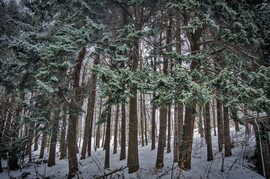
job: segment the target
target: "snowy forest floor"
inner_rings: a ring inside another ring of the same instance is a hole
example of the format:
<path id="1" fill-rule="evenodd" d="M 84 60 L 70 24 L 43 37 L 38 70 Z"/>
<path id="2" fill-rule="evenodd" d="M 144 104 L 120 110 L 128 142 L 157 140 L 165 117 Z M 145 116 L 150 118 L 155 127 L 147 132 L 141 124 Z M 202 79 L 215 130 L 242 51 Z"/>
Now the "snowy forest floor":
<path id="1" fill-rule="evenodd" d="M 197 130 L 194 133 L 192 157 L 192 166 L 190 171 L 183 171 L 178 168 L 177 163 L 173 163 L 173 152 L 167 153 L 165 148 L 164 162 L 165 166 L 161 169 L 155 169 L 155 165 L 157 150 L 151 151 L 151 144 L 143 147 L 139 145 L 139 152 L 140 170 L 137 172 L 132 174 L 128 174 L 128 169 L 126 168 L 111 175 L 111 178 L 127 178 L 134 179 L 138 178 L 142 179 L 163 178 L 161 179 L 172 178 L 183 178 L 198 179 L 211 178 L 216 179 L 221 178 L 236 179 L 248 179 L 255 178 L 257 179 L 264 178 L 255 171 L 254 161 L 250 160 L 254 154 L 256 140 L 253 132 L 247 141 L 245 137 L 244 127 L 240 126 L 240 132 L 235 132 L 232 125 L 231 130 L 231 138 L 234 146 L 232 149 L 232 157 L 226 157 L 224 161 L 224 172 L 221 172 L 222 160 L 222 153 L 217 151 L 217 136 L 212 136 L 214 159 L 213 161 L 207 162 L 206 144 L 204 139 L 199 137 Z M 56 165 L 52 167 L 47 167 L 46 164 L 37 164 L 39 151 L 33 153 L 33 163 L 25 163 L 23 168 L 21 170 L 8 172 L 7 167 L 7 161 L 2 161 L 4 171 L 0 175 L 0 179 L 15 178 L 19 178 L 23 172 L 28 172 L 31 174 L 26 178 L 46 178 L 44 177 L 60 179 L 66 178 L 68 173 L 68 160 L 59 160 L 59 156 L 57 156 Z M 97 177 L 126 166 L 127 160 L 119 161 L 120 147 L 117 154 L 111 154 L 110 170 L 106 169 L 106 170 L 103 169 L 104 163 L 104 159 L 105 153 L 101 148 L 92 152 L 92 157 L 88 157 L 87 159 L 79 161 L 79 172 L 77 178 L 84 179 L 97 178 Z"/>

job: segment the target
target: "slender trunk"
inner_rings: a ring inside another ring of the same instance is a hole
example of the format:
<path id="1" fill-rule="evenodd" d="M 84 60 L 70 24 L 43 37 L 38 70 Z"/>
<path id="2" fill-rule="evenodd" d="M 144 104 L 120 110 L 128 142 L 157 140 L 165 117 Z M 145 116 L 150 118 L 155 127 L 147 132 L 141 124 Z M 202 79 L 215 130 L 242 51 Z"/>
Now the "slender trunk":
<path id="1" fill-rule="evenodd" d="M 217 123 L 218 131 L 217 129 L 218 133 L 218 144 L 219 152 L 223 151 L 222 150 L 222 146 L 224 143 L 224 132 L 223 121 L 222 112 L 223 114 L 222 109 L 222 103 L 221 101 L 217 99 Z"/>
<path id="2" fill-rule="evenodd" d="M 166 145 L 166 134 L 167 116 L 167 107 L 164 106 L 160 108 L 160 117 L 159 134 L 158 146 L 157 155 L 156 164 L 156 168 L 162 168 L 164 165 L 164 148 Z"/>
<path id="3" fill-rule="evenodd" d="M 212 106 L 213 120 L 213 124 L 214 136 L 218 135 L 216 133 L 216 115 L 215 104 L 215 100 L 212 101 Z"/>
<path id="4" fill-rule="evenodd" d="M 239 124 L 238 119 L 239 121 L 237 114 L 237 109 L 235 108 L 231 108 L 231 116 L 234 121 L 235 125 L 235 131 L 239 132 L 240 130 Z"/>
<path id="5" fill-rule="evenodd" d="M 40 150 L 39 159 L 43 159 L 44 158 L 44 154 L 46 146 L 47 140 L 47 136 L 46 132 L 43 132 L 42 134 L 42 138 Z"/>
<path id="6" fill-rule="evenodd" d="M 145 121 L 144 119 L 145 125 L 145 131 L 144 129 L 145 135 L 145 144 L 148 145 L 148 138 L 147 131 L 148 127 L 147 122 L 146 112 L 145 99 L 145 94 L 143 94 L 143 111 L 144 117 Z"/>
<path id="7" fill-rule="evenodd" d="M 177 162 L 178 160 L 178 131 L 179 133 L 178 128 L 178 117 L 177 119 L 178 113 L 178 108 L 177 103 L 175 103 L 174 108 L 174 143 L 173 154 L 173 158 L 174 162 Z"/>
<path id="8" fill-rule="evenodd" d="M 249 125 L 247 121 L 245 121 L 245 135 L 248 136 L 250 135 L 250 129 Z M 244 106 L 244 117 L 248 117 L 248 111 L 246 106 Z"/>
<path id="9" fill-rule="evenodd" d="M 177 135 L 178 141 L 178 153 L 182 150 L 181 147 L 181 145 L 183 137 L 183 129 L 184 117 L 183 113 L 184 115 L 184 109 L 182 105 L 181 104 L 177 104 L 178 106 L 177 120 L 178 122 L 177 121 L 178 125 L 178 137 Z"/>
<path id="10" fill-rule="evenodd" d="M 156 132 L 155 134 L 156 124 L 156 105 L 154 104 L 152 104 L 152 119 L 151 134 L 151 150 L 154 150 L 155 148 L 155 140 Z M 153 100 L 155 97 L 155 93 L 153 93 Z"/>
<path id="11" fill-rule="evenodd" d="M 213 155 L 212 144 L 211 131 L 211 127 L 210 110 L 210 103 L 208 103 L 210 102 L 206 103 L 205 108 L 205 113 L 204 111 L 205 117 L 204 121 L 205 127 L 205 138 L 207 146 L 207 161 L 209 161 L 213 160 Z"/>
<path id="12" fill-rule="evenodd" d="M 144 137 L 144 121 L 143 110 L 142 93 L 140 93 L 140 118 L 141 122 L 140 120 L 141 128 L 141 136 L 142 146 L 146 145 L 145 144 Z"/>
<path id="13" fill-rule="evenodd" d="M 137 89 L 131 88 L 129 92 L 133 95 L 130 99 L 129 112 L 129 131 L 128 150 L 128 156 L 127 163 L 129 167 L 128 173 L 132 173 L 137 171 L 139 168 L 139 164 L 138 145 L 138 125 L 137 106 Z M 136 38 L 133 43 L 133 48 L 131 58 L 133 64 L 132 65 L 132 71 L 136 71 L 138 67 L 139 51 L 139 40 L 140 39 Z"/>
<path id="14" fill-rule="evenodd" d="M 85 123 L 84 136 L 83 142 L 81 155 L 81 159 L 85 159 L 86 155 L 86 149 L 88 149 L 87 152 L 88 152 L 88 156 L 91 156 L 92 136 L 93 125 L 95 104 L 96 96 L 96 74 L 92 72 L 89 84 L 90 85 L 89 98 L 88 96 L 87 112 L 86 119 Z M 99 54 L 97 54 L 94 61 L 94 66 L 100 63 L 100 58 Z"/>
<path id="15" fill-rule="evenodd" d="M 183 133 L 181 147 L 180 145 L 181 150 L 179 153 L 179 161 L 178 163 L 179 167 L 185 170 L 187 170 L 191 169 L 191 157 L 192 147 L 193 135 L 195 118 L 194 113 L 196 109 L 196 105 L 194 102 L 193 105 L 189 107 L 187 105 L 186 110 L 185 119 L 185 123 L 183 127 Z"/>
<path id="16" fill-rule="evenodd" d="M 119 116 L 119 103 L 117 106 L 115 119 L 114 132 L 114 143 L 113 154 L 116 154 L 117 153 L 117 149 L 118 139 L 117 141 L 118 135 L 118 122 L 119 118 L 118 120 Z"/>
<path id="17" fill-rule="evenodd" d="M 39 128 L 35 127 L 34 136 L 34 149 L 32 150 L 37 151 L 38 149 L 38 139 L 39 141 L 38 129 Z"/>
<path id="18" fill-rule="evenodd" d="M 133 95 L 130 100 L 129 111 L 129 130 L 128 149 L 128 157 L 129 173 L 131 173 L 135 172 L 139 169 L 139 165 L 138 146 L 138 139 L 137 134 L 138 136 L 137 111 L 137 91 L 136 89 L 132 89 L 131 92 Z"/>
<path id="19" fill-rule="evenodd" d="M 49 153 L 48 162 L 48 167 L 50 167 L 56 164 L 55 162 L 56 154 L 56 147 L 57 139 L 58 129 L 59 112 L 57 111 L 55 112 L 54 113 L 54 117 L 53 115 L 52 120 L 51 137 Z"/>
<path id="20" fill-rule="evenodd" d="M 122 103 L 121 106 L 121 147 L 120 156 L 120 160 L 122 160 L 126 159 L 126 116 L 125 103 Z"/>
<path id="21" fill-rule="evenodd" d="M 171 151 L 171 104 L 168 108 L 168 127 L 167 142 L 167 153 L 170 153 Z"/>
<path id="22" fill-rule="evenodd" d="M 224 135 L 225 151 L 225 157 L 228 157 L 232 155 L 231 148 L 230 133 L 229 117 L 229 111 L 228 106 L 227 108 L 224 104 L 223 108 L 224 116 Z"/>
<path id="23" fill-rule="evenodd" d="M 97 128 L 96 135 L 96 139 L 95 152 L 100 146 L 101 132 L 101 125 L 99 121 L 97 121 Z M 99 113 L 98 118 L 99 120 L 101 116 L 102 104 L 102 98 L 100 98 L 99 107 Z"/>
<path id="24" fill-rule="evenodd" d="M 105 145 L 104 143 L 105 155 L 104 168 L 110 168 L 110 140 L 111 134 L 110 136 L 111 130 L 110 131 L 111 119 L 111 106 L 108 106 L 108 110 L 106 128 Z M 110 101 L 110 96 L 109 99 Z"/>
<path id="25" fill-rule="evenodd" d="M 74 68 L 73 77 L 73 90 L 75 95 L 74 96 L 71 101 L 69 105 L 69 123 L 67 135 L 68 145 L 68 157 L 69 171 L 68 178 L 72 178 L 78 171 L 78 167 L 77 152 L 78 148 L 77 144 L 77 140 L 76 132 L 74 132 L 74 128 L 76 131 L 77 127 L 77 123 L 79 118 L 79 113 L 78 108 L 82 107 L 80 105 L 79 107 L 80 101 L 80 93 L 81 93 L 79 84 L 80 80 L 80 73 L 82 65 L 86 52 L 86 48 L 84 46 L 83 48 L 80 52 Z"/>
<path id="26" fill-rule="evenodd" d="M 198 125 L 200 137 L 203 138 L 204 137 L 203 126 L 203 121 L 202 117 L 203 113 L 202 108 L 203 107 L 199 106 L 199 118 Z"/>
<path id="27" fill-rule="evenodd" d="M 61 131 L 60 142 L 60 160 L 64 159 L 64 157 L 65 159 L 67 155 L 67 151 L 66 136 L 66 129 L 67 123 L 66 125 L 67 117 L 67 110 L 64 106 L 63 112 L 62 123 Z"/>

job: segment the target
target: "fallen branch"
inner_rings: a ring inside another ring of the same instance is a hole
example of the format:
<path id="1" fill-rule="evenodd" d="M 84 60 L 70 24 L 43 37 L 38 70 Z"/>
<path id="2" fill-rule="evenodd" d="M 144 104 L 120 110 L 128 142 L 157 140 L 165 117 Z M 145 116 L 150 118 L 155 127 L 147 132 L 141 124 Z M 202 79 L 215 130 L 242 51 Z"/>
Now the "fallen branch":
<path id="1" fill-rule="evenodd" d="M 111 175 L 115 173 L 123 170 L 129 166 L 124 166 L 126 167 L 121 167 L 117 169 L 113 170 L 113 171 L 108 173 L 95 178 L 95 179 L 104 178 Z"/>
<path id="2" fill-rule="evenodd" d="M 169 169 L 159 176 L 156 178 L 161 178 L 162 176 L 167 175 L 169 171 L 173 170 L 178 167 L 178 165 Z"/>

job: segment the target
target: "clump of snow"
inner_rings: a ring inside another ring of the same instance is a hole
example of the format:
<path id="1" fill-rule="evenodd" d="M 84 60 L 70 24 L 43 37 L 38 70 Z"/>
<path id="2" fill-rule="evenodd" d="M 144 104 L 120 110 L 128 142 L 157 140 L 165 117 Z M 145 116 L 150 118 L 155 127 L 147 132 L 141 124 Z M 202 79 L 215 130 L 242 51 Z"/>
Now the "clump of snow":
<path id="1" fill-rule="evenodd" d="M 112 150 L 111 152 L 110 169 L 103 169 L 105 152 L 102 148 L 92 152 L 92 156 L 84 160 L 79 160 L 79 169 L 78 176 L 82 179 L 87 179 L 94 178 L 119 169 L 119 171 L 111 175 L 112 178 L 128 178 L 132 179 L 139 178 L 145 179 L 160 178 L 188 178 L 193 179 L 210 178 L 219 179 L 217 178 L 240 179 L 250 179 L 255 178 L 257 179 L 264 178 L 255 171 L 254 165 L 250 159 L 254 154 L 255 146 L 255 140 L 254 133 L 249 137 L 245 136 L 244 127 L 241 125 L 241 132 L 236 132 L 231 129 L 231 136 L 234 146 L 231 157 L 226 157 L 224 163 L 224 172 L 221 172 L 222 158 L 222 153 L 218 152 L 217 143 L 217 136 L 212 136 L 213 149 L 214 155 L 214 160 L 208 162 L 207 159 L 206 144 L 204 139 L 199 137 L 197 130 L 194 133 L 192 157 L 192 169 L 189 171 L 184 171 L 178 168 L 177 163 L 173 163 L 173 153 L 166 153 L 166 148 L 164 151 L 164 160 L 165 166 L 161 169 L 156 169 L 155 165 L 157 150 L 151 151 L 151 144 L 143 147 L 139 146 L 139 153 L 140 169 L 136 173 L 128 174 L 128 169 L 126 168 L 127 160 L 120 161 L 120 148 L 117 154 L 112 154 Z M 29 172 L 30 174 L 25 178 L 40 178 L 47 177 L 59 179 L 67 177 L 68 171 L 68 160 L 59 160 L 59 156 L 56 160 L 56 165 L 52 167 L 47 167 L 43 162 L 36 162 L 38 159 L 38 151 L 33 153 L 34 162 L 24 167 L 23 169 L 16 171 L 11 171 L 8 173 L 6 161 L 2 161 L 4 171 L 0 175 L 0 179 L 17 178 L 21 178 L 22 173 Z"/>

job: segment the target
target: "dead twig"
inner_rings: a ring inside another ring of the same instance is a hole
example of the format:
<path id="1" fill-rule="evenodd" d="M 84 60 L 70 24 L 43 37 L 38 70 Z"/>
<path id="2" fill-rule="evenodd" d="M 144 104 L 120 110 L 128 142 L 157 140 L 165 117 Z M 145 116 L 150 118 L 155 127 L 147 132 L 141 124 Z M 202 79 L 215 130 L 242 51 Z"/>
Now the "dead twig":
<path id="1" fill-rule="evenodd" d="M 111 175 L 115 173 L 123 170 L 129 166 L 124 166 L 126 167 L 121 167 L 110 172 L 106 174 L 96 177 L 95 179 L 103 178 L 107 178 L 106 177 Z"/>

